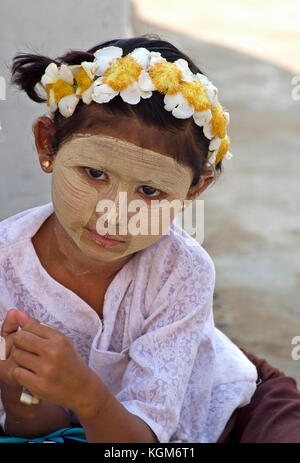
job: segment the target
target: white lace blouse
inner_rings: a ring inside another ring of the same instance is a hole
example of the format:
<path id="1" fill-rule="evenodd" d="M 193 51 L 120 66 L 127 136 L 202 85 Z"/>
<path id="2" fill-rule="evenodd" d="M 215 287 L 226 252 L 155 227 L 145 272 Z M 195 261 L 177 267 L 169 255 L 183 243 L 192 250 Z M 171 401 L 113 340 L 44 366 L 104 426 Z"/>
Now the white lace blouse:
<path id="1" fill-rule="evenodd" d="M 29 209 L 0 222 L 0 324 L 2 324 L 8 309 L 15 308 L 22 310 L 34 318 L 54 326 L 69 338 L 80 355 L 101 378 L 127 410 L 144 420 L 154 432 L 160 442 L 216 442 L 235 408 L 248 404 L 255 390 L 257 375 L 256 368 L 232 342 L 213 325 L 212 303 L 215 279 L 214 265 L 206 251 L 190 236 L 172 223 L 167 234 L 150 247 L 135 254 L 117 274 L 106 291 L 103 308 L 103 323 L 92 308 L 76 294 L 53 279 L 42 266 L 35 251 L 31 239 L 54 210 L 51 203 Z M 2 426 L 5 421 L 5 413 L 0 401 L 0 411 Z"/>

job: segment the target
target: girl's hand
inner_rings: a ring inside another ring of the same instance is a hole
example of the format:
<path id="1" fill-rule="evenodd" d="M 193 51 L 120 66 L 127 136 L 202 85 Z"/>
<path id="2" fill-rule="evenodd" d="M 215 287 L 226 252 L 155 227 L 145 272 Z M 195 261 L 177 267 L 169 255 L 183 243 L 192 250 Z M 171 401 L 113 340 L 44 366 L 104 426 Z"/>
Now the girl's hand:
<path id="1" fill-rule="evenodd" d="M 5 340 L 6 348 L 6 360 L 0 360 L 0 379 L 1 399 L 7 416 L 19 417 L 17 419 L 30 418 L 34 417 L 38 411 L 36 406 L 30 408 L 20 402 L 20 397 L 22 392 L 22 388 L 14 376 L 14 371 L 18 366 L 13 357 L 13 355 L 15 348 L 13 342 L 14 337 L 18 330 L 19 326 L 18 312 L 17 309 L 12 309 L 8 311 L 2 326 L 1 335 Z M 23 313 L 23 320 L 29 319 L 27 315 Z"/>
<path id="2" fill-rule="evenodd" d="M 93 373 L 83 359 L 78 355 L 69 339 L 64 335 L 55 329 L 41 324 L 36 320 L 30 317 L 25 318 L 23 312 L 18 311 L 17 316 L 18 322 L 23 329 L 14 334 L 13 342 L 14 348 L 12 356 L 17 365 L 14 369 L 13 374 L 14 378 L 18 383 L 26 388 L 34 395 L 39 398 L 73 410 L 76 414 L 76 410 L 81 410 L 82 402 L 86 389 L 93 377 Z"/>
<path id="3" fill-rule="evenodd" d="M 2 325 L 1 336 L 5 339 L 6 349 L 6 360 L 0 360 L 0 386 L 1 390 L 8 389 L 11 394 L 16 393 L 20 395 L 22 389 L 17 381 L 14 376 L 14 370 L 17 365 L 13 358 L 12 353 L 14 351 L 13 340 L 14 336 L 18 330 L 19 324 L 17 316 L 18 311 L 15 309 L 10 309 L 8 312 Z"/>

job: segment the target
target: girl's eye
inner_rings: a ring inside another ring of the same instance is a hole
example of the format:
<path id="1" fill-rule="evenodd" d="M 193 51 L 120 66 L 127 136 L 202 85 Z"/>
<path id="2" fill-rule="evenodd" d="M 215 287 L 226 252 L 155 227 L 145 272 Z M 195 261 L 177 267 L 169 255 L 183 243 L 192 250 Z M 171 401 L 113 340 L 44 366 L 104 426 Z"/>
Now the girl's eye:
<path id="1" fill-rule="evenodd" d="M 143 194 L 150 198 L 156 197 L 160 196 L 163 192 L 160 190 L 153 187 L 148 186 L 144 185 L 139 188 L 143 189 Z M 107 175 L 105 172 L 95 169 L 87 167 L 84 167 L 84 169 L 87 173 L 90 178 L 98 180 L 99 179 L 103 180 L 106 178 L 101 178 L 103 174 L 107 179 Z"/>
<path id="2" fill-rule="evenodd" d="M 101 175 L 107 175 L 102 171 L 87 167 L 86 167 L 84 168 L 88 175 L 94 179 L 101 179 L 102 181 Z"/>
<path id="3" fill-rule="evenodd" d="M 154 197 L 159 196 L 162 192 L 161 190 L 148 186 L 143 186 L 139 188 L 142 188 L 144 190 L 144 194 L 149 197 Z M 156 192 L 158 192 L 157 194 L 153 194 Z"/>

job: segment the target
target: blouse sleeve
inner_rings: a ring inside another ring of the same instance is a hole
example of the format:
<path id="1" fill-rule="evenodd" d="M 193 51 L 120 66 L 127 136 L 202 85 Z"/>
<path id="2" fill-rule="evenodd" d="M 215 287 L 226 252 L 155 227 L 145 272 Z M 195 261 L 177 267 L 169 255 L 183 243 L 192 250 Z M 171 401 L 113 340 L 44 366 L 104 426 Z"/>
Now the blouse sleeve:
<path id="1" fill-rule="evenodd" d="M 143 419 L 151 428 L 160 442 L 169 442 L 178 425 L 185 395 L 195 361 L 199 362 L 199 351 L 203 360 L 199 365 L 203 370 L 202 380 L 198 386 L 203 390 L 203 398 L 207 398 L 212 385 L 215 349 L 214 344 L 214 327 L 212 315 L 212 302 L 215 278 L 214 266 L 209 256 L 200 246 L 193 251 L 184 249 L 180 250 L 174 247 L 165 253 L 159 252 L 154 260 L 148 283 L 146 295 L 146 316 L 141 336 L 134 340 L 130 347 L 129 354 L 130 360 L 123 377 L 122 386 L 117 398 L 127 410 Z M 164 267 L 163 272 L 158 271 L 156 264 L 161 266 L 163 261 Z"/>

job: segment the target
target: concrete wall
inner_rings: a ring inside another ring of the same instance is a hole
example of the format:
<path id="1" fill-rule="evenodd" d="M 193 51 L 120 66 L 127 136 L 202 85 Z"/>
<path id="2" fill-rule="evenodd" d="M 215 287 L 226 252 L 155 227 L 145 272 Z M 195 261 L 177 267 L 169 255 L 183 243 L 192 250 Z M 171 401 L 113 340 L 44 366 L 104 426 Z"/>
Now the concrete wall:
<path id="1" fill-rule="evenodd" d="M 27 0 L 23 2 L 19 0 L 10 0 L 0 2 L 0 76 L 4 77 L 6 84 L 6 100 L 0 100 L 0 120 L 3 129 L 0 134 L 0 220 L 27 208 L 46 203 L 51 200 L 50 191 L 51 175 L 45 173 L 41 170 L 38 160 L 32 130 L 32 124 L 36 118 L 46 113 L 46 105 L 33 102 L 26 94 L 15 87 L 9 85 L 10 77 L 9 67 L 15 54 L 21 52 L 43 54 L 54 58 L 61 55 L 70 49 L 86 50 L 103 41 L 131 35 L 129 0 L 87 0 L 80 2 L 73 0 Z"/>

